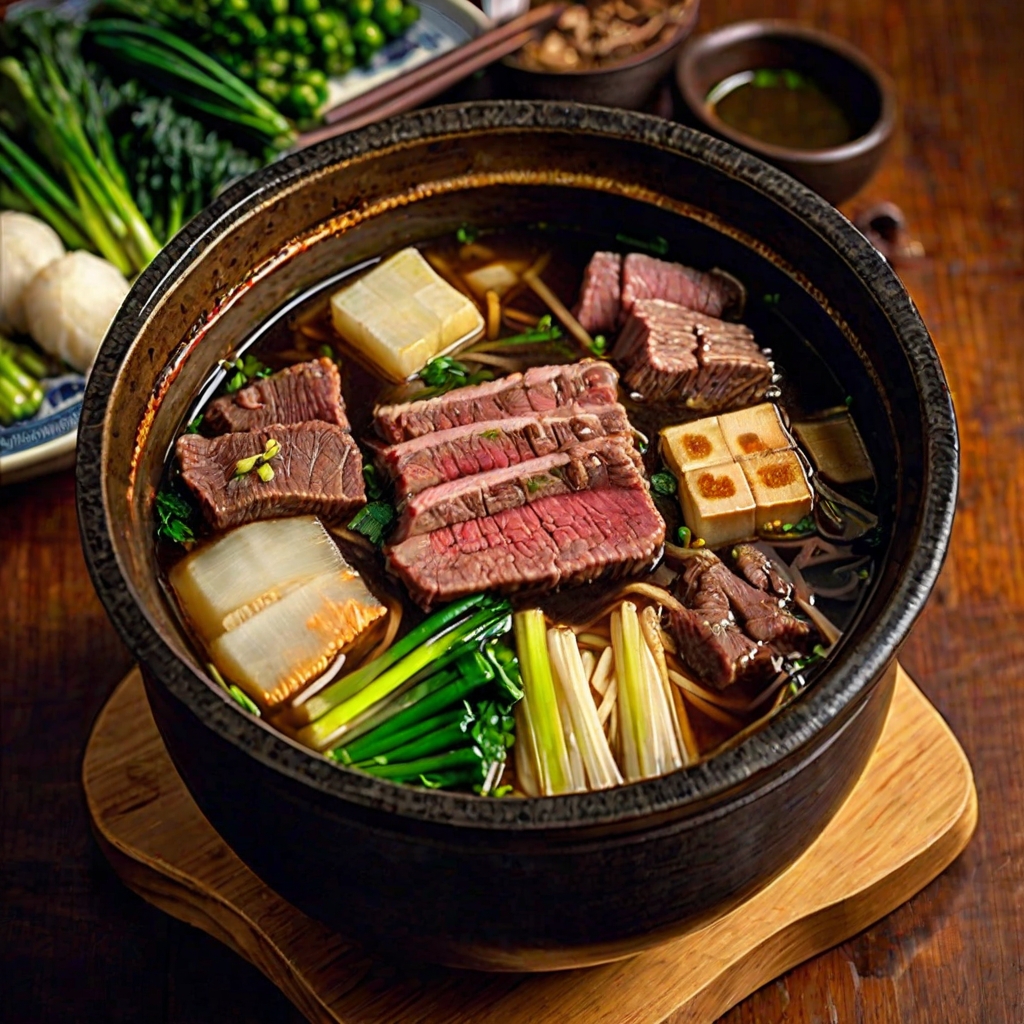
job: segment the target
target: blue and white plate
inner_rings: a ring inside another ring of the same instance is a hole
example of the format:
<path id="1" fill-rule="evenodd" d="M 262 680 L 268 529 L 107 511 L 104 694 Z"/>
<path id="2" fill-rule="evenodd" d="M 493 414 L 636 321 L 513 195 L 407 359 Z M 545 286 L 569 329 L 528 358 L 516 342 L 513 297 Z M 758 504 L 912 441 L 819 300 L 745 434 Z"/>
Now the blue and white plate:
<path id="1" fill-rule="evenodd" d="M 77 372 L 43 380 L 45 399 L 37 414 L 31 418 L 8 427 L 0 426 L 0 485 L 17 482 L 38 475 L 69 467 L 74 461 L 77 426 L 85 387 L 85 377 Z"/>

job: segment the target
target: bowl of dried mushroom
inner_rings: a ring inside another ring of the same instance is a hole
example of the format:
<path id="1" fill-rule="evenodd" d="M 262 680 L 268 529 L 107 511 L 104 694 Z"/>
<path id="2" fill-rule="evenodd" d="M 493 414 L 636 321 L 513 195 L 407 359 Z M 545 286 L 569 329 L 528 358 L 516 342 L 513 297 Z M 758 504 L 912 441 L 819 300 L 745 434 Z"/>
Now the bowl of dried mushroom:
<path id="1" fill-rule="evenodd" d="M 648 101 L 660 80 L 670 71 L 676 56 L 696 24 L 700 0 L 587 0 L 567 6 L 555 24 L 537 33 L 534 39 L 503 62 L 516 93 L 526 97 L 579 101 L 639 110 Z"/>

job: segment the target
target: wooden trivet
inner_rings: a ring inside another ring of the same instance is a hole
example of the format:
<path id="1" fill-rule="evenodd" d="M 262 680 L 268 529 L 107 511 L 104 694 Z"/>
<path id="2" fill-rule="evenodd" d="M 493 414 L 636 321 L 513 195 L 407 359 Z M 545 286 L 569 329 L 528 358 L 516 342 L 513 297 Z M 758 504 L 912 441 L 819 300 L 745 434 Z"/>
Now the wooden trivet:
<path id="1" fill-rule="evenodd" d="M 126 884 L 159 908 L 210 933 L 256 965 L 311 1021 L 361 1024 L 649 1024 L 665 1021 L 708 1022 L 784 971 L 859 932 L 903 903 L 942 871 L 967 844 L 977 821 L 977 801 L 970 765 L 951 731 L 910 678 L 900 671 L 889 716 L 877 748 L 856 788 L 825 831 L 793 866 L 744 905 L 704 927 L 630 959 L 592 968 L 548 974 L 494 975 L 379 962 L 304 915 L 263 884 L 233 853 L 198 810 L 172 765 L 152 718 L 137 669 L 122 681 L 98 717 L 84 758 L 83 781 L 92 820 L 101 846 Z"/>

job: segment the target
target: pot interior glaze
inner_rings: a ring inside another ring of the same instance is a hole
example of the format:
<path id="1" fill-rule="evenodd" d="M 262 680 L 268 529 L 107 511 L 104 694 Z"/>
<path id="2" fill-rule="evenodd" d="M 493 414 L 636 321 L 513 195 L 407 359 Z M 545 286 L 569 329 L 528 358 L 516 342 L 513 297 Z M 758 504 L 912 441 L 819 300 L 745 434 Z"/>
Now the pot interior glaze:
<path id="1" fill-rule="evenodd" d="M 657 118 L 592 107 L 519 102 L 475 104 L 417 112 L 292 155 L 234 186 L 183 230 L 137 281 L 103 345 L 86 393 L 79 438 L 78 503 L 86 559 L 111 618 L 141 663 L 172 755 L 195 793 L 204 786 L 198 765 L 217 750 L 273 787 L 299 816 L 313 807 L 333 820 L 367 821 L 415 846 L 480 840 L 491 853 L 526 843 L 524 858 L 562 843 L 579 843 L 584 874 L 588 850 L 627 836 L 638 842 L 668 826 L 699 831 L 707 820 L 739 811 L 758 794 L 797 783 L 789 781 L 850 727 L 883 678 L 937 576 L 948 539 L 956 493 L 957 443 L 950 397 L 928 334 L 898 279 L 860 234 L 825 202 L 789 177 L 729 145 Z M 890 540 L 877 583 L 828 670 L 806 693 L 761 728 L 704 764 L 661 778 L 598 793 L 528 800 L 498 800 L 397 786 L 333 765 L 242 713 L 209 680 L 161 590 L 153 540 L 153 498 L 168 453 L 198 388 L 217 362 L 300 292 L 381 252 L 450 232 L 466 222 L 485 227 L 559 222 L 668 240 L 672 255 L 699 266 L 727 268 L 749 288 L 749 321 L 758 334 L 791 347 L 780 354 L 799 373 L 799 346 L 809 343 L 826 358 L 846 390 L 880 478 Z M 863 738 L 827 808 L 808 800 L 812 820 L 793 820 L 797 841 L 773 853 L 738 846 L 736 892 L 764 883 L 820 831 L 870 752 Z M 722 904 L 727 894 L 709 893 L 704 904 L 668 901 L 649 928 L 662 934 Z M 602 948 L 631 951 L 646 944 L 642 923 L 609 920 Z M 270 856 L 258 869 L 302 907 L 302 885 Z M 571 952 L 540 965 L 563 966 L 609 958 L 572 954 L 585 939 L 568 934 L 553 944 Z M 199 804 L 230 841 L 236 839 L 229 813 L 209 793 Z M 497 964 L 455 951 L 434 958 L 476 967 Z M 888 690 L 873 716 L 865 737 L 876 735 Z M 340 928 L 350 924 L 341 912 L 323 915 Z M 465 947 L 475 941 L 471 925 L 463 923 Z M 529 946 L 529 935 L 518 935 L 511 946 Z M 794 331 L 779 328 L 779 311 Z"/>

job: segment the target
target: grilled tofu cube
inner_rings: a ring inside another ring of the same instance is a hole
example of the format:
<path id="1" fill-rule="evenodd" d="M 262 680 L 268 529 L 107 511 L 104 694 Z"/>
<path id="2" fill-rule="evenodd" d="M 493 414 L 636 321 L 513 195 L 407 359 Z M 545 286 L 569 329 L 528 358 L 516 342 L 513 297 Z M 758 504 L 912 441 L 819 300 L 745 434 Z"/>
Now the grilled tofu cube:
<path id="1" fill-rule="evenodd" d="M 732 461 L 731 455 L 717 417 L 708 417 L 693 422 L 665 428 L 661 431 L 660 451 L 665 461 L 677 478 L 681 479 L 690 470 Z"/>
<path id="2" fill-rule="evenodd" d="M 761 453 L 792 448 L 794 443 L 783 425 L 778 406 L 770 401 L 749 408 L 719 416 L 719 424 L 729 451 L 732 457 L 739 460 Z"/>
<path id="3" fill-rule="evenodd" d="M 746 478 L 739 464 L 730 462 L 713 466 L 693 469 L 685 473 L 680 482 L 680 500 L 686 524 L 695 538 L 702 538 L 710 548 L 749 538 L 755 535 L 755 502 Z"/>
<path id="4" fill-rule="evenodd" d="M 339 334 L 386 376 L 395 381 L 402 381 L 418 371 L 433 357 L 458 342 L 483 331 L 483 317 L 472 301 L 439 276 L 416 249 L 408 247 L 386 260 L 351 284 L 336 292 L 331 298 L 332 322 Z"/>
<path id="5" fill-rule="evenodd" d="M 873 469 L 863 441 L 848 411 L 843 410 L 827 417 L 794 425 L 794 432 L 819 473 L 830 482 L 840 485 L 873 480 Z"/>
<path id="6" fill-rule="evenodd" d="M 745 475 L 756 506 L 756 526 L 759 530 L 769 524 L 797 523 L 811 512 L 813 502 L 810 488 L 803 465 L 795 452 L 790 449 L 752 456 L 737 463 Z"/>

